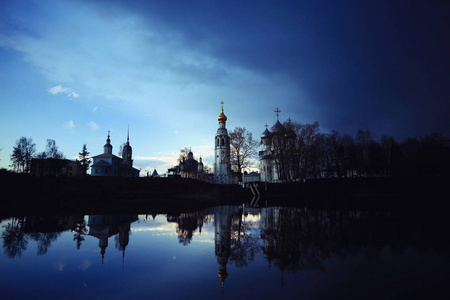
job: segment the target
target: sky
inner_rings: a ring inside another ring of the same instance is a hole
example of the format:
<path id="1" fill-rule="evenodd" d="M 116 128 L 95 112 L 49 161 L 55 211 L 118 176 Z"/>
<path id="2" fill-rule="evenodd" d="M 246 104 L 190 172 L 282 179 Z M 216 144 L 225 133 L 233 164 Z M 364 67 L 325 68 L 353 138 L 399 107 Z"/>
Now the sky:
<path id="1" fill-rule="evenodd" d="M 259 139 L 266 123 L 271 127 L 276 121 L 275 108 L 280 108 L 280 121 L 291 120 L 304 124 L 319 121 L 321 132 L 328 133 L 334 130 L 352 135 L 359 129 L 369 130 L 377 141 L 383 135 L 392 135 L 397 141 L 438 132 L 450 137 L 449 117 L 450 113 L 450 15 L 444 1 L 264 1 L 81 1 L 1 0 L 0 8 L 0 168 L 9 168 L 12 148 L 21 136 L 32 137 L 38 152 L 45 151 L 46 139 L 54 139 L 61 152 L 69 159 L 76 158 L 85 143 L 91 156 L 101 154 L 109 131 L 114 154 L 118 154 L 120 145 L 126 141 L 128 125 L 135 166 L 145 172 L 155 169 L 161 174 L 175 164 L 181 148 L 187 147 L 208 166 L 213 166 L 214 140 L 222 101 L 229 131 L 237 127 L 244 127 Z"/>

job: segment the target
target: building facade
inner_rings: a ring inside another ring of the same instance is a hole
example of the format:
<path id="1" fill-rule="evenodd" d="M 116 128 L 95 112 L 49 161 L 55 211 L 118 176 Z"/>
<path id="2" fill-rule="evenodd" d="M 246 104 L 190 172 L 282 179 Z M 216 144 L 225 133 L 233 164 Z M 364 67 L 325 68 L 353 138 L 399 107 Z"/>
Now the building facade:
<path id="1" fill-rule="evenodd" d="M 93 161 L 93 165 L 91 167 L 91 176 L 111 176 L 134 177 L 139 177 L 139 170 L 133 167 L 132 152 L 132 148 L 129 142 L 129 132 L 127 135 L 127 142 L 122 151 L 122 158 L 112 154 L 112 150 L 113 146 L 111 144 L 109 131 L 105 146 L 104 147 L 104 151 L 102 154 L 92 157 Z"/>
<path id="2" fill-rule="evenodd" d="M 76 161 L 65 159 L 47 158 L 37 159 L 33 158 L 31 161 L 31 168 L 30 173 L 35 176 L 39 176 L 44 177 L 48 176 L 53 177 L 65 177 L 82 176 L 83 172 L 79 161 L 75 160 Z"/>

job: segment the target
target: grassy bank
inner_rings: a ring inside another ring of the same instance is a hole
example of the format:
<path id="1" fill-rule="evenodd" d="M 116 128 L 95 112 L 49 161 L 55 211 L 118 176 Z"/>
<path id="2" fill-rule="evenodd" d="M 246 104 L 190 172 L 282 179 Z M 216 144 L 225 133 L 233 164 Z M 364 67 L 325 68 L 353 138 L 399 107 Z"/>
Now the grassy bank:
<path id="1" fill-rule="evenodd" d="M 150 213 L 172 213 L 194 211 L 218 205 L 238 205 L 251 202 L 253 196 L 252 192 L 237 185 L 229 186 L 216 185 L 194 180 L 175 178 L 127 178 L 105 177 L 51 178 L 34 177 L 19 174 L 7 173 L 0 176 L 0 215 L 15 215 L 35 213 L 87 214 Z M 424 208 L 431 209 L 442 209 L 448 196 L 443 179 L 412 179 L 361 178 L 357 179 L 321 179 L 289 184 L 259 184 L 258 189 L 261 195 L 258 204 L 262 206 L 291 206 L 330 209 L 389 209 L 416 210 Z"/>

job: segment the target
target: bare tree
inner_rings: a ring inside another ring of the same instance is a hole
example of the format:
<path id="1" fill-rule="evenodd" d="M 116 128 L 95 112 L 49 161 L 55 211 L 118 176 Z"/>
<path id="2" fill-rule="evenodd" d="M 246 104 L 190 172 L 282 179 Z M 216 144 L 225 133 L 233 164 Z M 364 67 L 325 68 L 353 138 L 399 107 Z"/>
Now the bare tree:
<path id="1" fill-rule="evenodd" d="M 37 158 L 42 159 L 48 158 L 59 159 L 63 159 L 65 158 L 62 152 L 58 151 L 58 146 L 56 146 L 56 144 L 55 140 L 51 139 L 47 139 L 46 149 L 45 151 L 38 154 L 37 157 Z"/>
<path id="2" fill-rule="evenodd" d="M 36 150 L 35 144 L 32 142 L 32 138 L 21 137 L 20 139 L 16 141 L 16 146 L 13 147 L 13 152 L 11 156 L 12 165 L 15 171 L 18 172 L 29 173 L 31 165 L 31 160 Z"/>
<path id="3" fill-rule="evenodd" d="M 123 153 L 123 149 L 126 145 L 125 141 L 124 143 L 122 143 L 119 147 L 118 156 L 122 157 Z"/>
<path id="4" fill-rule="evenodd" d="M 229 133 L 231 149 L 230 150 L 231 165 L 234 171 L 237 171 L 239 174 L 239 180 L 242 181 L 242 170 L 248 167 L 251 158 L 257 155 L 257 148 L 260 143 L 258 140 L 253 139 L 252 133 L 248 131 L 242 127 L 237 127 Z"/>
<path id="5" fill-rule="evenodd" d="M 184 162 L 182 161 L 187 160 L 188 156 L 188 155 L 191 151 L 191 149 L 187 147 L 184 147 L 186 148 L 180 150 L 179 156 L 177 161 L 180 162 Z"/>

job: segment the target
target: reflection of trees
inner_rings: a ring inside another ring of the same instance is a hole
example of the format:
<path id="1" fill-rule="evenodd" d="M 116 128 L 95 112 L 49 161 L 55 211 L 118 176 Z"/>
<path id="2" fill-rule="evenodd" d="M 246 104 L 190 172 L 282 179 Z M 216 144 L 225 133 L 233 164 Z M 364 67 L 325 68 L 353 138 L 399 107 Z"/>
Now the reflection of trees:
<path id="1" fill-rule="evenodd" d="M 75 233 L 74 240 L 77 240 L 77 245 L 78 249 L 83 239 L 82 232 L 85 232 L 85 227 L 84 216 L 61 216 L 51 215 L 47 216 L 39 215 L 34 216 L 30 216 L 18 218 L 11 218 L 9 222 L 4 226 L 5 230 L 2 235 L 5 252 L 10 258 L 14 258 L 16 256 L 21 256 L 22 252 L 27 249 L 27 244 L 30 239 L 37 242 L 37 254 L 42 255 L 46 254 L 52 243 L 60 236 L 61 232 L 69 230 L 75 231 L 79 230 L 79 236 Z"/>
<path id="2" fill-rule="evenodd" d="M 59 236 L 60 236 L 60 232 L 51 232 L 43 233 L 37 232 L 33 232 L 28 234 L 29 237 L 37 242 L 37 252 L 38 256 L 46 254 L 51 245 L 52 242 L 56 241 Z"/>
<path id="3" fill-rule="evenodd" d="M 83 221 L 76 224 L 74 229 L 73 231 L 75 232 L 73 240 L 76 241 L 77 250 L 79 250 L 83 241 L 85 240 L 84 235 L 87 233 L 86 222 L 83 218 Z"/>
<path id="4" fill-rule="evenodd" d="M 444 236 L 445 218 L 430 218 L 430 216 L 410 215 L 410 213 L 400 213 L 377 211 L 334 211 L 293 208 L 270 207 L 261 210 L 261 237 L 264 242 L 264 254 L 270 263 L 274 264 L 282 270 L 294 273 L 302 269 L 314 269 L 323 270 L 323 261 L 334 257 L 343 260 L 362 253 L 367 261 L 376 261 L 381 257 L 382 251 L 388 250 L 395 255 L 402 255 L 409 246 L 421 251 L 434 251 L 442 255 L 448 255 L 450 246 L 442 236 Z"/>
<path id="5" fill-rule="evenodd" d="M 21 253 L 27 249 L 28 241 L 24 231 L 24 218 L 11 218 L 11 221 L 4 226 L 5 230 L 2 235 L 3 242 L 3 246 L 6 254 L 9 258 L 13 258 L 17 256 L 19 257 L 23 254 Z"/>
<path id="6" fill-rule="evenodd" d="M 259 237 L 251 233 L 252 229 L 257 228 L 258 223 L 252 222 L 247 222 L 242 220 L 242 213 L 233 217 L 231 228 L 231 246 L 230 261 L 235 263 L 236 267 L 243 267 L 247 265 L 254 260 L 255 253 L 257 253 L 261 250 L 259 243 Z"/>
<path id="7" fill-rule="evenodd" d="M 300 209 L 293 208 L 289 209 L 281 208 L 268 208 L 262 210 L 262 225 L 261 236 L 264 241 L 264 254 L 270 263 L 274 263 L 282 271 L 286 270 L 291 273 L 295 273 L 299 270 L 304 269 L 314 269 L 323 270 L 324 268 L 320 260 L 326 256 L 320 240 L 316 240 L 307 234 L 309 229 L 315 224 L 311 224 L 307 218 L 302 218 Z"/>
<path id="8" fill-rule="evenodd" d="M 203 225 L 204 219 L 204 213 L 200 212 L 195 213 L 183 213 L 177 218 L 178 226 L 176 230 L 178 237 L 179 242 L 185 246 L 189 244 L 193 238 L 193 234 L 195 230 L 199 229 L 200 234 Z"/>

